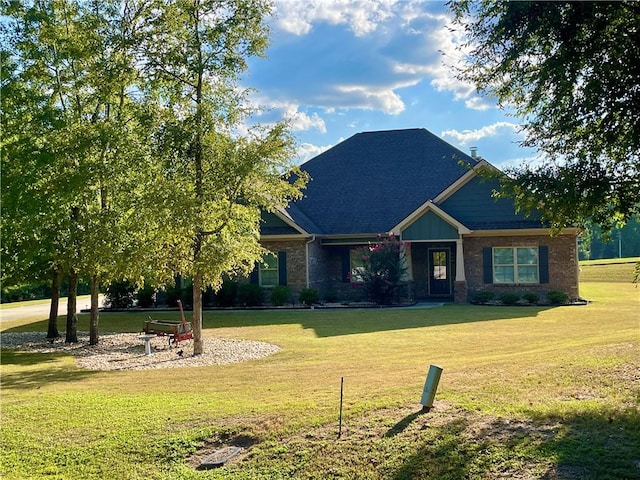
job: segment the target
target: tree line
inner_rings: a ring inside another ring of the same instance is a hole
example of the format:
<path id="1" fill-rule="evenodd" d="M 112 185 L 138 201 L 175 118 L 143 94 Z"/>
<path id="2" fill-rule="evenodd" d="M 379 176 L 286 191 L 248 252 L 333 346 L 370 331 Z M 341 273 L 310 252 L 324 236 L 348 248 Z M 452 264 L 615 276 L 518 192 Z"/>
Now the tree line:
<path id="1" fill-rule="evenodd" d="M 57 322 L 59 290 L 63 278 L 67 279 L 69 294 L 65 342 L 77 342 L 76 294 L 78 279 L 86 279 L 91 287 L 90 344 L 98 343 L 98 293 L 100 285 L 125 279 L 140 284 L 168 285 L 176 275 L 193 278 L 194 355 L 202 353 L 202 290 L 220 285 L 224 274 L 247 274 L 265 253 L 259 242 L 260 212 L 282 208 L 300 196 L 307 178 L 291 162 L 294 142 L 286 123 L 250 126 L 252 111 L 240 82 L 250 56 L 264 56 L 269 34 L 265 21 L 273 6 L 265 0 L 36 0 L 3 2 L 2 33 L 2 267 L 2 284 L 51 279 L 53 292 L 47 337 L 59 337 Z"/>

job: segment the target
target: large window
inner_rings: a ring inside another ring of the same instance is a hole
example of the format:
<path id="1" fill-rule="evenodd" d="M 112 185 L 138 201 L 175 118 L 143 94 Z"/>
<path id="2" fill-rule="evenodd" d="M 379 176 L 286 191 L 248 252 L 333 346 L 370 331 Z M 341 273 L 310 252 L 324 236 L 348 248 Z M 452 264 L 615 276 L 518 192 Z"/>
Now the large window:
<path id="1" fill-rule="evenodd" d="M 500 284 L 532 284 L 539 283 L 539 256 L 537 247 L 495 247 L 493 250 L 493 283 Z"/>
<path id="2" fill-rule="evenodd" d="M 260 286 L 269 287 L 278 285 L 279 276 L 278 263 L 278 256 L 271 254 L 264 257 L 264 264 L 259 262 L 259 282 Z"/>

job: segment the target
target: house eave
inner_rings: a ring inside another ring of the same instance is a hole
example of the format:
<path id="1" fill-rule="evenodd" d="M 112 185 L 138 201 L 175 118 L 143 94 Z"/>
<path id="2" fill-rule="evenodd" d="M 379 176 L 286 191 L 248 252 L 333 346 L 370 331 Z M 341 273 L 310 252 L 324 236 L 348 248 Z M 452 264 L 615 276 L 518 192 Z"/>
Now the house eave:
<path id="1" fill-rule="evenodd" d="M 484 230 L 474 230 L 464 236 L 467 237 L 478 237 L 501 236 L 533 236 L 531 235 L 540 236 L 540 235 L 551 236 L 557 232 L 549 228 L 526 228 L 524 229 L 506 229 Z M 576 235 L 580 233 L 580 229 L 573 227 L 563 229 L 560 233 L 560 235 Z"/>

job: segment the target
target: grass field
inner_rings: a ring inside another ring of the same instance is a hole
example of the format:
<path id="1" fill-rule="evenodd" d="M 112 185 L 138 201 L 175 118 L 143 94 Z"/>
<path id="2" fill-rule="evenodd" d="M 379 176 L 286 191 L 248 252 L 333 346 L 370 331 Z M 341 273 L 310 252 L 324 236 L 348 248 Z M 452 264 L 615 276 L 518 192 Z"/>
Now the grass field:
<path id="1" fill-rule="evenodd" d="M 227 366 L 138 371 L 94 372 L 77 368 L 70 356 L 33 354 L 2 349 L 2 416 L 0 476 L 4 479 L 44 478 L 65 479 L 328 479 L 640 479 L 640 290 L 628 282 L 611 280 L 626 276 L 626 263 L 605 272 L 595 265 L 583 265 L 581 295 L 592 302 L 585 306 L 557 307 L 500 307 L 452 305 L 431 309 L 389 309 L 235 312 L 205 312 L 205 335 L 266 341 L 281 346 L 281 352 L 261 360 Z M 194 470 L 204 455 L 225 444 L 245 447 L 243 457 L 218 470 Z M 444 368 L 433 411 L 420 413 L 420 398 L 429 363 Z M 138 331 L 144 317 L 130 314 L 102 314 L 101 331 Z M 45 330 L 47 321 L 34 322 L 12 322 L 10 331 Z M 341 437 L 337 439 L 340 379 L 344 377 L 344 418 Z M 80 329 L 87 329 L 87 316 L 80 316 Z"/>

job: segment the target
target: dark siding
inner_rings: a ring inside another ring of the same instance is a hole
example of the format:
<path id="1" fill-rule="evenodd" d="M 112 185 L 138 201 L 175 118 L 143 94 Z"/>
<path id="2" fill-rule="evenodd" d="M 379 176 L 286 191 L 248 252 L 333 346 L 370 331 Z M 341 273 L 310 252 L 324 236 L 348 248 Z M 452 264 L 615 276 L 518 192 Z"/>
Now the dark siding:
<path id="1" fill-rule="evenodd" d="M 473 230 L 509 228 L 540 228 L 541 224 L 535 212 L 528 218 L 523 213 L 516 214 L 512 199 L 497 199 L 492 197 L 492 192 L 499 189 L 499 180 L 476 177 L 468 182 L 440 205 L 442 209 L 462 223 Z"/>
<path id="2" fill-rule="evenodd" d="M 402 233 L 402 239 L 406 241 L 429 240 L 447 240 L 459 238 L 457 229 L 447 222 L 431 211 L 427 211 L 426 213 L 417 219 L 408 227 Z"/>

